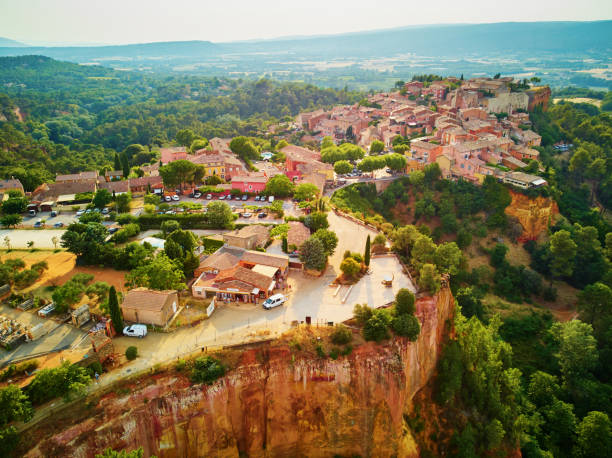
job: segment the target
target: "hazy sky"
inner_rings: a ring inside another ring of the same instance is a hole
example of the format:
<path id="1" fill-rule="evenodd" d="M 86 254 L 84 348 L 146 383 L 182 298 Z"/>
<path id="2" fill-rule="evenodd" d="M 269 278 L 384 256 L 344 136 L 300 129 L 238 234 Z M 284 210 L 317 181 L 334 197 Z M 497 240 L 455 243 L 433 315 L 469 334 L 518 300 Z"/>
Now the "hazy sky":
<path id="1" fill-rule="evenodd" d="M 0 0 L 0 36 L 34 44 L 119 43 L 137 43 L 158 41 L 205 40 L 216 42 L 269 38 L 292 35 L 329 34 L 423 24 L 500 22 L 509 21 L 599 20 L 612 18 L 612 0 L 606 0 L 516 0 L 502 3 L 498 0 L 366 0 L 178 0 Z"/>

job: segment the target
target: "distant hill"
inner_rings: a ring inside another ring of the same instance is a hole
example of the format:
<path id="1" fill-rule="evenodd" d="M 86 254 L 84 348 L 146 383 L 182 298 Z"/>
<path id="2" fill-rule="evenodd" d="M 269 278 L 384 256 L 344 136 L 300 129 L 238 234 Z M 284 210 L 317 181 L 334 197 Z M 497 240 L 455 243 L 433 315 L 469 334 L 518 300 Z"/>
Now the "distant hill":
<path id="1" fill-rule="evenodd" d="M 27 47 L 29 46 L 25 44 L 17 41 L 2 37 L 0 37 L 0 47 Z"/>

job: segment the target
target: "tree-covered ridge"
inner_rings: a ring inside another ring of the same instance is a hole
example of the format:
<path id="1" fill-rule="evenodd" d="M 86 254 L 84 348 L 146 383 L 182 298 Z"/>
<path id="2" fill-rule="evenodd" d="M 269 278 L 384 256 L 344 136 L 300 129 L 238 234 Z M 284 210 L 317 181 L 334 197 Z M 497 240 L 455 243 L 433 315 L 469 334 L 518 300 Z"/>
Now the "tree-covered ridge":
<path id="1" fill-rule="evenodd" d="M 314 86 L 296 83 L 282 84 L 268 80 L 248 81 L 200 77 L 176 77 L 117 71 L 98 66 L 88 66 L 56 61 L 40 56 L 0 57 L 0 92 L 0 127 L 0 176 L 20 178 L 28 192 L 57 174 L 114 167 L 115 151 L 121 151 L 134 143 L 151 147 L 172 141 L 180 130 L 190 129 L 196 134 L 207 138 L 265 134 L 269 125 L 305 110 L 358 101 L 359 94 L 343 90 L 321 89 Z M 15 113 L 16 108 L 26 120 L 21 122 Z"/>

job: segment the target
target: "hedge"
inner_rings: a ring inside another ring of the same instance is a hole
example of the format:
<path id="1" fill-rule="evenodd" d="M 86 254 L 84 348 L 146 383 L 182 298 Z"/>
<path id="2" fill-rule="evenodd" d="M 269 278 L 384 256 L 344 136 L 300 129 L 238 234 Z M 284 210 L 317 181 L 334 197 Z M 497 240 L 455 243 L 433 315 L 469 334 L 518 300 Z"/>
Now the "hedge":
<path id="1" fill-rule="evenodd" d="M 160 215 L 142 215 L 138 217 L 137 221 L 141 228 L 141 230 L 154 229 L 160 229 L 163 221 L 173 220 L 178 221 L 182 229 L 220 229 L 208 223 L 208 216 L 204 213 L 193 213 L 189 214 L 180 214 L 168 215 L 164 214 Z"/>

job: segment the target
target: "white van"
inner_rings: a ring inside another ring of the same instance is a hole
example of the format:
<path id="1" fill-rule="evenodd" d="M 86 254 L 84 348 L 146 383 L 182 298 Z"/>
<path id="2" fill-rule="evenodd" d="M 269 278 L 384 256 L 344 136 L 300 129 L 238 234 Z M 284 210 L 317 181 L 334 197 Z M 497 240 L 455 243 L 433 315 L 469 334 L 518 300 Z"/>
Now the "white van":
<path id="1" fill-rule="evenodd" d="M 145 337 L 147 334 L 147 329 L 146 325 L 140 324 L 135 324 L 130 326 L 126 326 L 123 330 L 123 334 L 126 336 L 131 336 L 141 338 Z"/>
<path id="2" fill-rule="evenodd" d="M 286 297 L 282 294 L 275 294 L 267 299 L 267 300 L 263 302 L 263 307 L 268 310 L 275 307 L 282 305 L 286 300 Z"/>
<path id="3" fill-rule="evenodd" d="M 274 196 L 270 195 L 272 196 L 269 196 L 268 200 L 270 203 L 274 201 L 275 197 L 274 199 Z"/>

